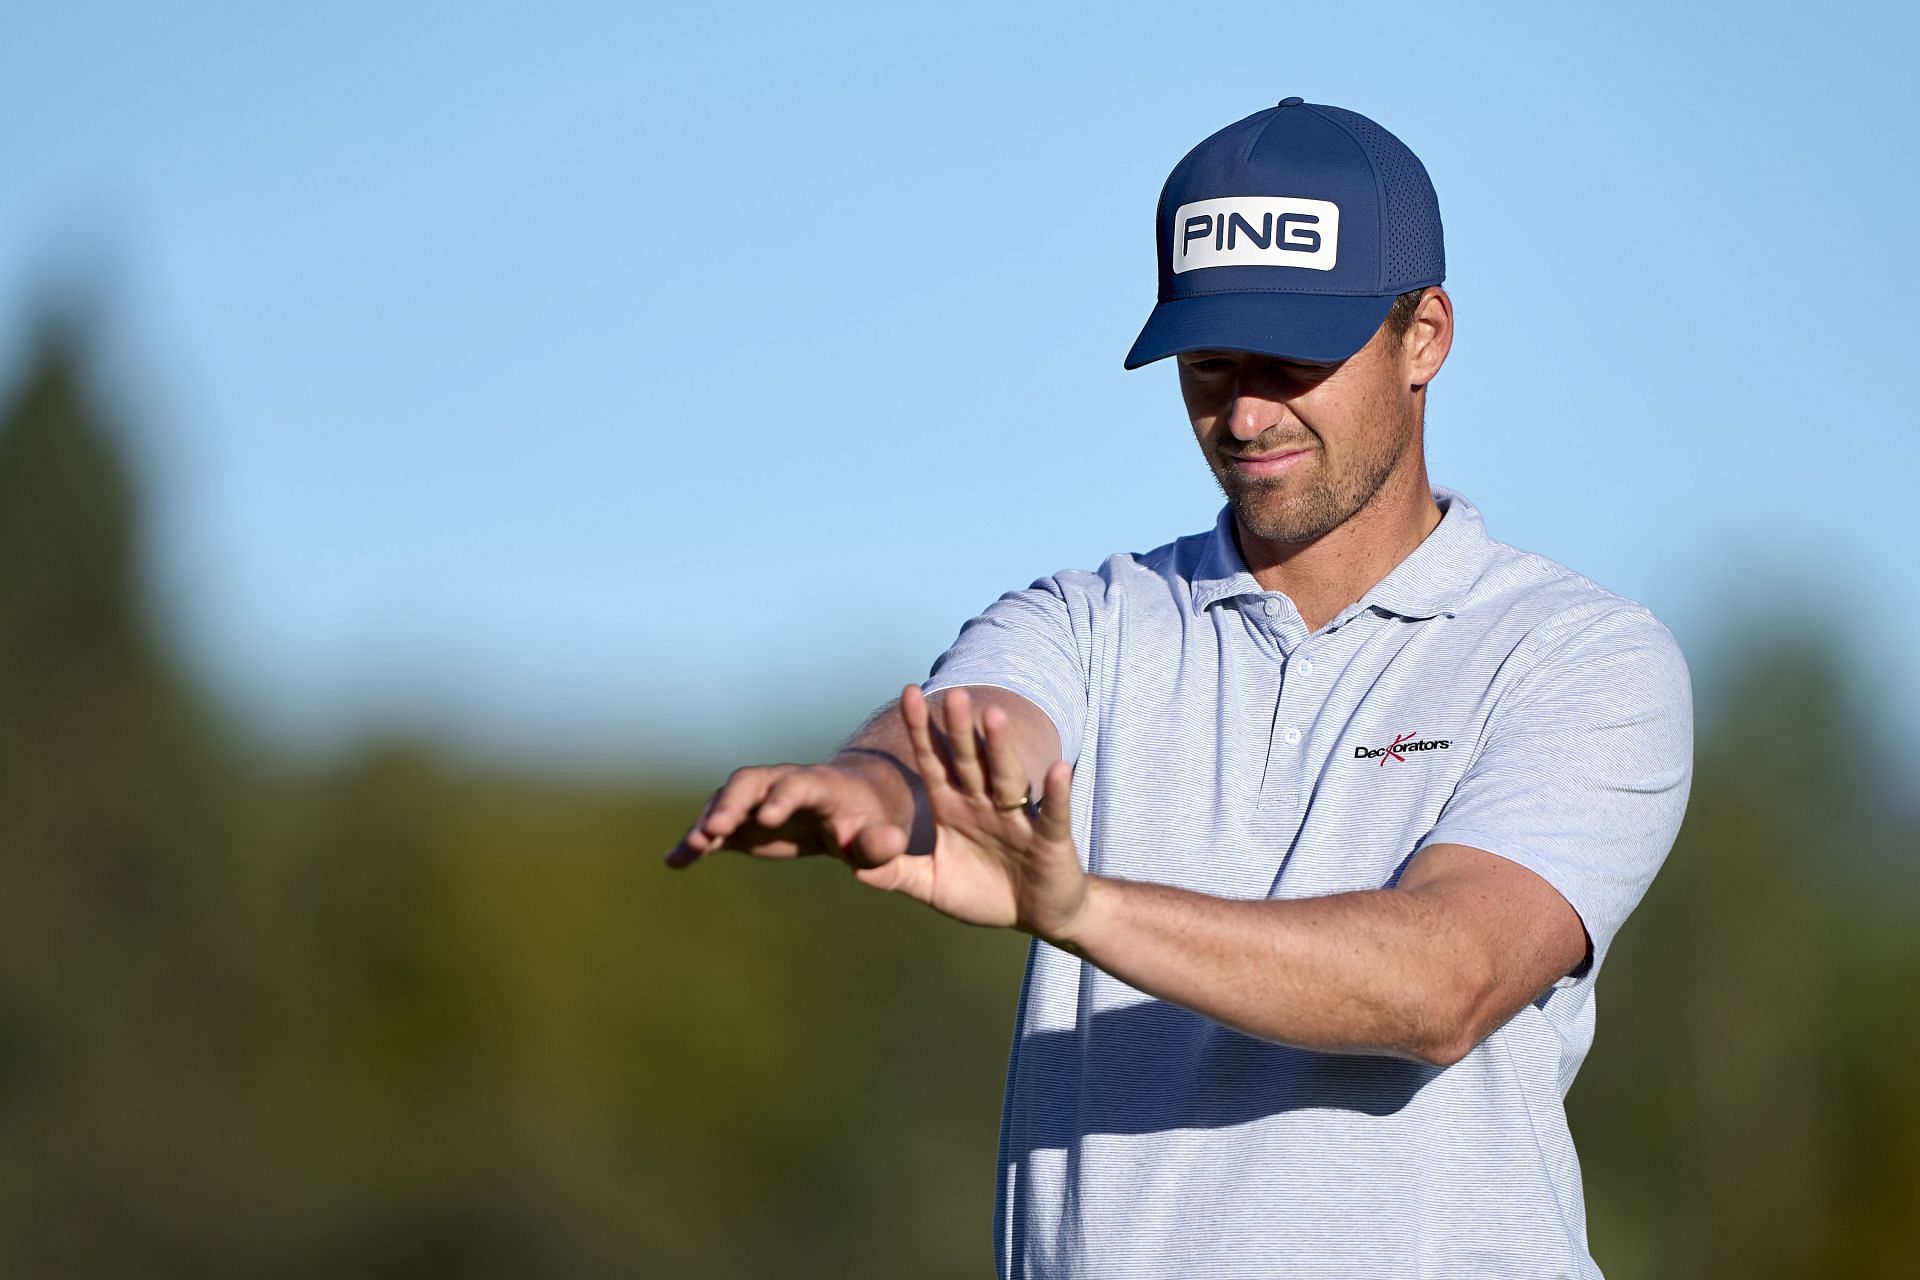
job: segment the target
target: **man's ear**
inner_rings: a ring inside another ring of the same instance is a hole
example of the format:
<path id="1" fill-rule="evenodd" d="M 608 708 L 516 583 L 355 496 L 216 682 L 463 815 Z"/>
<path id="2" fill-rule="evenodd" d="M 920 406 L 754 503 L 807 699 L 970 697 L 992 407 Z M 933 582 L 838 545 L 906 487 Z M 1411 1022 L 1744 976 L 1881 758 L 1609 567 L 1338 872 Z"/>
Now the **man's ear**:
<path id="1" fill-rule="evenodd" d="M 1402 355 L 1410 386 L 1421 388 L 1436 375 L 1450 352 L 1453 333 L 1453 314 L 1450 297 L 1442 287 L 1434 286 L 1424 290 L 1402 343 Z"/>

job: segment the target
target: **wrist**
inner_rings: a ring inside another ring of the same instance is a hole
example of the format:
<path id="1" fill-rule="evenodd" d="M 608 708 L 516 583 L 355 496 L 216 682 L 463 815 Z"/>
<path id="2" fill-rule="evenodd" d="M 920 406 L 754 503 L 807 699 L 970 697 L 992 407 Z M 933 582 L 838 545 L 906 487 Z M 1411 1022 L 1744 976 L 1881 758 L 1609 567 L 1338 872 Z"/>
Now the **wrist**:
<path id="1" fill-rule="evenodd" d="M 931 805 L 924 783 L 908 764 L 894 753 L 880 748 L 856 746 L 843 748 L 829 761 L 829 765 L 858 778 L 873 788 L 881 808 L 890 821 L 907 833 L 907 854 L 926 855 L 933 853 L 937 837 Z"/>
<path id="2" fill-rule="evenodd" d="M 1090 960 L 1092 951 L 1105 931 L 1120 882 L 1110 877 L 1087 874 L 1083 880 L 1084 891 L 1078 906 L 1058 923 L 1035 934 L 1043 941 L 1080 958 Z"/>

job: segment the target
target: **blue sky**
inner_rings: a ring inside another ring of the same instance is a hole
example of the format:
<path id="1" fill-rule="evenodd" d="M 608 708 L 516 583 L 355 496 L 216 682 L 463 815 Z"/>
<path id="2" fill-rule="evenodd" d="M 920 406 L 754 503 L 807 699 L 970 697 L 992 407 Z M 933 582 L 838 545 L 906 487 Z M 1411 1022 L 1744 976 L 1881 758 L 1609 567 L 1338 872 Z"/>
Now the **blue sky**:
<path id="1" fill-rule="evenodd" d="M 237 708 L 286 741 L 324 746 L 371 726 L 427 727 L 479 754 L 695 768 L 825 744 L 928 665 L 969 614 L 1032 578 L 1207 527 L 1219 505 L 1164 364 L 1126 374 L 1119 363 L 1153 299 L 1152 207 L 1167 170 L 1200 136 L 1290 94 L 1365 111 L 1423 156 L 1441 197 L 1460 335 L 1428 409 L 1432 475 L 1477 502 L 1495 533 L 1647 603 L 1675 629 L 1708 691 L 1726 636 L 1816 629 L 1844 647 L 1889 728 L 1920 714 L 1909 521 L 1920 454 L 1906 377 L 1905 306 L 1916 290 L 1912 9 L 1897 5 L 844 6 L 408 5 L 27 5 L 0 25 L 0 379 L 18 366 L 36 298 L 77 286 L 96 300 L 103 368 L 147 476 L 163 605 L 192 660 Z"/>

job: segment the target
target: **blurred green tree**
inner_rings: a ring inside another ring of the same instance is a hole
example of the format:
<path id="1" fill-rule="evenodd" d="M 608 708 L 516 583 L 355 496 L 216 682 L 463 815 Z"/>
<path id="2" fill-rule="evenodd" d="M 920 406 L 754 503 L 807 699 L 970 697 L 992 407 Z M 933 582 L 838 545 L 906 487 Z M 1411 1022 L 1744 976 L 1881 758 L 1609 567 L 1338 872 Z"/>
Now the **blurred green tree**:
<path id="1" fill-rule="evenodd" d="M 592 787 L 469 773 L 440 748 L 373 742 L 332 766 L 266 769 L 212 715 L 155 630 L 141 559 L 142 523 L 117 424 L 89 383 L 83 326 L 52 322 L 0 406 L 0 1273 L 12 1275 L 505 1275 L 976 1274 L 985 1260 L 998 1094 L 1022 950 L 1016 938 L 928 929 L 917 908 L 835 881 L 829 868 L 716 867 L 691 894 L 656 863 L 698 797 L 675 786 Z"/>
<path id="2" fill-rule="evenodd" d="M 86 1272 L 122 1259 L 123 1239 L 140 1239 L 164 1259 L 194 1222 L 182 1201 L 187 1189 L 235 1176 L 206 1134 L 224 1109 L 207 1065 L 250 1044 L 250 971 L 236 952 L 250 881 L 232 873 L 230 828 L 239 815 L 221 735 L 153 632 L 139 559 L 140 522 L 115 427 L 87 387 L 78 323 L 59 318 L 44 325 L 23 381 L 0 409 L 0 1082 L 0 1147 L 11 1175 L 0 1184 L 0 1255 L 12 1273 Z"/>
<path id="3" fill-rule="evenodd" d="M 1681 837 L 1600 978 L 1597 1043 L 1567 1102 L 1588 1178 L 1596 1257 L 1612 1277 L 1889 1277 L 1911 1274 L 1906 1244 L 1920 1204 L 1920 1096 L 1910 1087 L 1920 1042 L 1912 995 L 1920 972 L 1920 829 L 1890 805 L 1875 782 L 1873 738 L 1836 654 L 1801 638 L 1746 647 L 1702 698 L 1694 788 Z"/>

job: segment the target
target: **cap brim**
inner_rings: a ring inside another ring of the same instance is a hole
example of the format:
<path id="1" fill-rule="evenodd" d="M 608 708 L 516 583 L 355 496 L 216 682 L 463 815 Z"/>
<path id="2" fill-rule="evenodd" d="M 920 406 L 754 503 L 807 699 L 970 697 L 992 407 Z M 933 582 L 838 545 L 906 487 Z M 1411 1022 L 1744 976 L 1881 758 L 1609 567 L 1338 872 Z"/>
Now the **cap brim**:
<path id="1" fill-rule="evenodd" d="M 1183 351 L 1210 349 L 1244 351 L 1313 363 L 1333 363 L 1347 359 L 1364 346 L 1380 326 L 1394 300 L 1393 296 L 1365 296 L 1226 292 L 1158 302 L 1123 364 L 1129 370 Z"/>

